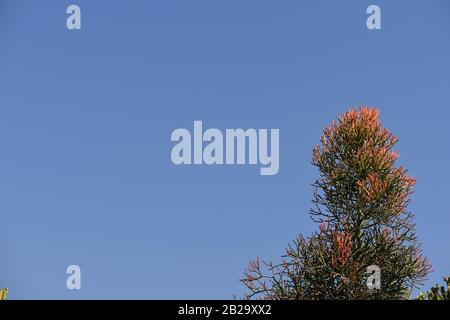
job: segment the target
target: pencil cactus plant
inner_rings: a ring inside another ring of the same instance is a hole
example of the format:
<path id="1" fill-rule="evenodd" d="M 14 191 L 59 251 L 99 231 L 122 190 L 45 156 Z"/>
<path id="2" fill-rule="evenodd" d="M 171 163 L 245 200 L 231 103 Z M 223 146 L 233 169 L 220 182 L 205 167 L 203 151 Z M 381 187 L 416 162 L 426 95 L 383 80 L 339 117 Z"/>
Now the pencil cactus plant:
<path id="1" fill-rule="evenodd" d="M 411 289 L 421 284 L 430 270 L 430 265 L 422 255 L 415 231 L 412 214 L 407 208 L 415 181 L 403 167 L 395 165 L 399 155 L 394 149 L 398 139 L 381 125 L 379 109 L 363 107 L 346 112 L 324 129 L 319 145 L 313 148 L 312 164 L 319 170 L 320 176 L 314 183 L 313 209 L 309 212 L 311 217 L 320 226 L 310 237 L 300 236 L 288 246 L 281 262 L 262 262 L 258 259 L 251 261 L 241 280 L 247 289 L 245 298 L 286 299 L 402 299 L 409 298 Z M 371 265 L 380 271 L 380 287 L 374 288 L 368 285 L 371 275 L 366 272 Z"/>

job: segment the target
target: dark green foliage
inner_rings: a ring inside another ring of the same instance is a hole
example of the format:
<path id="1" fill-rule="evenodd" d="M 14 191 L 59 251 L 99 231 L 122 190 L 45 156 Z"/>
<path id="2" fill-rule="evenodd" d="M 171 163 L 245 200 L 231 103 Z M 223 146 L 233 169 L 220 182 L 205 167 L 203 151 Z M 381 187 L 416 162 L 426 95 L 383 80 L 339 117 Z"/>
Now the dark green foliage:
<path id="1" fill-rule="evenodd" d="M 418 295 L 417 300 L 450 300 L 450 277 L 446 276 L 448 277 L 444 277 L 444 281 L 446 284 L 446 286 L 440 286 L 437 284 L 428 291 L 424 293 L 425 292 L 421 292 L 419 296 Z"/>

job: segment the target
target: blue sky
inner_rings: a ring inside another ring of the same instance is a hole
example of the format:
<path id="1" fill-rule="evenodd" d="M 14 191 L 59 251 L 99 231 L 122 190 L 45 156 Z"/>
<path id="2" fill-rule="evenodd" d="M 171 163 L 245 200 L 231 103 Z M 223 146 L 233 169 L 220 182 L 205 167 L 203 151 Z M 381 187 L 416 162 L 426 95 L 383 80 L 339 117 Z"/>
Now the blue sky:
<path id="1" fill-rule="evenodd" d="M 300 233 L 308 234 L 317 228 L 307 215 L 313 193 L 311 185 L 318 173 L 311 163 L 312 146 L 317 143 L 323 126 L 352 106 L 369 105 L 381 108 L 383 124 L 399 137 L 400 161 L 418 181 L 411 205 L 424 253 L 430 260 L 434 269 L 425 288 L 437 282 L 450 271 L 448 191 L 450 152 L 447 139 L 450 135 L 450 4 L 447 0 L 421 1 L 304 1 L 204 0 L 174 1 L 0 0 L 0 286 L 10 287 L 10 299 L 175 299 L 227 299 L 244 291 L 238 280 L 251 257 L 275 258 L 282 254 L 286 244 Z M 256 166 L 174 166 L 170 160 L 171 132 L 178 127 L 192 129 L 194 120 L 202 120 L 205 128 L 280 128 L 280 172 L 274 176 L 261 176 Z M 82 31 L 66 30 L 66 6 L 77 3 L 82 9 Z M 82 290 L 67 291 L 65 268 L 74 263 L 82 269 Z M 366 27 L 367 5 L 378 4 L 382 11 L 382 31 L 369 31 Z"/>

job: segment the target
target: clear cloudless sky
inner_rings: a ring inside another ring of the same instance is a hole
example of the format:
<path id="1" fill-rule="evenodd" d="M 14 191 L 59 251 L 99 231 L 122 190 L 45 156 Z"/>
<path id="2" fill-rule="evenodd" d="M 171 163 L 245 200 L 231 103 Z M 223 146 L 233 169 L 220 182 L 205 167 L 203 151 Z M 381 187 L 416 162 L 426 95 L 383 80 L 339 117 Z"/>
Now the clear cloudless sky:
<path id="1" fill-rule="evenodd" d="M 400 161 L 418 181 L 411 205 L 424 253 L 430 260 L 434 269 L 423 289 L 441 280 L 442 276 L 450 273 L 449 167 L 450 163 L 450 2 L 446 0 L 398 1 L 378 0 L 306 1 L 216 0 L 151 1 L 97 0 L 0 0 L 0 287 L 10 287 L 10 299 L 189 299 L 227 299 L 244 292 L 238 280 L 250 258 L 277 259 L 291 240 L 301 233 L 308 235 L 318 227 L 307 216 L 313 193 L 312 183 L 319 173 L 311 164 L 311 152 L 325 125 L 352 106 L 367 105 L 380 107 L 383 124 L 399 138 Z M 202 120 L 205 128 L 280 128 L 280 172 L 274 176 L 261 176 L 257 166 L 174 166 L 170 160 L 171 132 L 177 128 L 193 128 L 193 120 Z M 72 3 L 82 7 L 82 31 L 69 31 L 66 27 L 66 7 Z M 82 267 L 82 290 L 66 290 L 66 267 L 74 263 Z M 369 4 L 378 4 L 382 11 L 382 30 L 371 31 L 366 28 L 366 10 Z"/>

